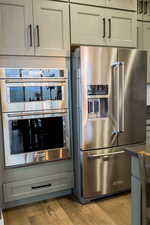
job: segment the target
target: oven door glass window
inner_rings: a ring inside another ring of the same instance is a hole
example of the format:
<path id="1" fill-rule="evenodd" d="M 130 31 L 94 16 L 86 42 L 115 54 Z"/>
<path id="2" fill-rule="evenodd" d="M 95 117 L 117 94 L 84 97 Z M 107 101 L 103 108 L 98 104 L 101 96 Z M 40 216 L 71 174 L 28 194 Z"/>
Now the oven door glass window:
<path id="1" fill-rule="evenodd" d="M 36 86 L 38 87 L 32 86 L 34 87 L 11 87 L 9 88 L 10 92 L 10 103 L 21 102 L 28 102 L 37 101 L 54 100 L 62 100 L 62 86 L 50 86 L 44 87 Z"/>
<path id="2" fill-rule="evenodd" d="M 64 76 L 64 70 L 56 69 L 51 69 L 53 68 L 49 69 L 18 69 L 12 68 L 9 68 L 5 69 L 5 72 L 6 78 L 14 78 L 12 77 L 17 78 L 63 78 Z"/>
<path id="3" fill-rule="evenodd" d="M 61 117 L 38 118 L 34 119 L 14 120 L 10 120 L 9 122 L 10 140 L 11 150 L 11 154 L 16 154 L 25 153 L 43 150 L 47 150 L 54 149 L 63 148 L 64 146 L 64 140 L 63 121 L 63 117 L 59 116 Z"/>

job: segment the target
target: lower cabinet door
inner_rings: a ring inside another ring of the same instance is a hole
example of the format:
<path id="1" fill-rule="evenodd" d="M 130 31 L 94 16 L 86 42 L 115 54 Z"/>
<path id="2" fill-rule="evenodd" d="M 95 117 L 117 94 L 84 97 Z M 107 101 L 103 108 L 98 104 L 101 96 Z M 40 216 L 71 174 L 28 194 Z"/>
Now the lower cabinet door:
<path id="1" fill-rule="evenodd" d="M 130 160 L 129 156 L 123 151 L 119 148 L 113 148 L 111 149 L 104 149 L 81 152 L 81 158 L 83 159 L 82 163 L 82 181 L 83 185 L 82 189 L 84 198 L 95 198 L 101 195 L 104 195 L 111 194 L 127 190 L 131 189 L 130 188 L 130 176 L 131 178 Z"/>
<path id="2" fill-rule="evenodd" d="M 107 22 L 108 34 L 108 42 L 107 42 L 109 46 L 126 47 L 131 47 L 136 48 L 137 44 L 137 29 L 136 31 L 137 24 L 136 20 L 137 18 L 136 13 L 132 12 L 119 11 L 115 10 L 107 10 L 108 16 Z"/>
<path id="3" fill-rule="evenodd" d="M 73 173 L 69 172 L 68 173 L 64 173 L 50 176 L 40 177 L 29 180 L 7 183 L 3 185 L 4 193 L 4 201 L 7 202 L 24 199 L 27 198 L 41 195 L 56 192 L 66 190 L 73 188 L 74 181 L 73 180 Z"/>

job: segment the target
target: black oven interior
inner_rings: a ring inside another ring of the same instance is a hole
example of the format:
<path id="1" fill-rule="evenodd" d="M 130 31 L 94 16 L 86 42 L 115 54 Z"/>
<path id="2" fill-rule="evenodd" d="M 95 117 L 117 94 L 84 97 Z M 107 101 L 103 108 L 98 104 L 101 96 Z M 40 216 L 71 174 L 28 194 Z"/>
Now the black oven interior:
<path id="1" fill-rule="evenodd" d="M 10 141 L 11 145 L 11 154 L 16 154 L 25 153 L 43 150 L 48 150 L 52 149 L 63 148 L 64 146 L 64 132 L 63 117 L 58 117 L 39 118 L 31 119 L 9 120 Z"/>

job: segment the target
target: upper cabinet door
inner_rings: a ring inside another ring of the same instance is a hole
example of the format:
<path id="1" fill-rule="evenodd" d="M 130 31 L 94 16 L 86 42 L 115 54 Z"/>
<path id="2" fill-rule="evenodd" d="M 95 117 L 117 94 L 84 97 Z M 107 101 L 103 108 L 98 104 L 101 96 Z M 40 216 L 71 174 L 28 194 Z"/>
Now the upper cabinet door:
<path id="1" fill-rule="evenodd" d="M 138 20 L 143 20 L 143 6 L 144 8 L 143 0 L 137 0 L 137 16 Z"/>
<path id="2" fill-rule="evenodd" d="M 70 2 L 84 4 L 89 5 L 102 6 L 106 6 L 106 0 L 70 0 Z"/>
<path id="3" fill-rule="evenodd" d="M 8 55 L 33 55 L 34 53 L 33 40 L 33 26 L 32 5 L 32 1 L 30 0 L 0 0 L 0 54 L 3 55 L 3 54 Z"/>
<path id="4" fill-rule="evenodd" d="M 71 5 L 71 43 L 74 44 L 93 45 L 106 45 L 106 20 L 103 14 L 104 13 L 104 9 L 101 9 L 97 7 L 84 6 L 80 5 Z"/>
<path id="5" fill-rule="evenodd" d="M 143 0 L 143 20 L 146 21 L 150 21 L 150 0 Z"/>
<path id="6" fill-rule="evenodd" d="M 34 10 L 34 14 L 35 36 L 35 54 L 38 56 L 69 56 L 70 50 L 70 44 L 69 23 L 69 5 L 66 3 L 52 1 L 46 0 L 33 0 Z"/>
<path id="7" fill-rule="evenodd" d="M 136 13 L 130 12 L 121 11 L 115 10 L 108 10 L 108 28 L 107 26 L 108 32 L 108 42 L 107 42 L 109 46 L 128 47 L 134 47 L 134 49 L 137 45 L 137 30 Z"/>
<path id="8" fill-rule="evenodd" d="M 149 39 L 150 35 L 150 24 L 146 22 L 143 22 L 143 49 L 148 51 L 148 56 L 147 71 L 147 82 L 150 83 L 150 43 Z"/>
<path id="9" fill-rule="evenodd" d="M 107 6 L 112 8 L 116 8 L 130 10 L 136 11 L 137 9 L 137 0 L 107 0 Z"/>

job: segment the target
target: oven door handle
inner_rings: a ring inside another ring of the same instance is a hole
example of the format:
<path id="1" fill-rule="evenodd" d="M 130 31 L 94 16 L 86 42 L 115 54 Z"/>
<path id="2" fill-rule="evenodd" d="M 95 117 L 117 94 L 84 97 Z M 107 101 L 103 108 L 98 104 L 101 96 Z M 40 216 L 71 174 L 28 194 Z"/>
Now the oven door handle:
<path id="1" fill-rule="evenodd" d="M 105 157 L 109 156 L 107 157 L 111 156 L 125 153 L 125 151 L 120 151 L 111 153 L 103 154 L 99 154 L 89 155 L 88 158 L 91 159 L 98 158 Z"/>
<path id="2" fill-rule="evenodd" d="M 56 115 L 60 115 L 58 116 L 67 114 L 67 112 L 64 108 L 64 111 L 58 112 L 54 111 L 56 112 L 31 112 L 27 113 L 29 112 L 21 113 L 22 112 L 16 113 L 9 113 L 7 114 L 9 118 L 10 117 L 20 117 L 29 116 L 33 117 L 35 114 L 35 116 L 38 115 L 36 116 L 43 115 L 41 116 L 46 115 L 54 115 L 52 116 Z"/>

